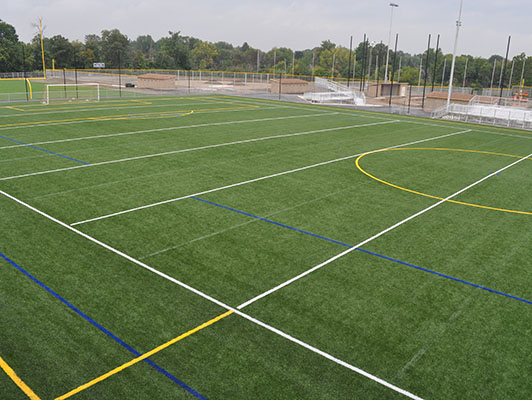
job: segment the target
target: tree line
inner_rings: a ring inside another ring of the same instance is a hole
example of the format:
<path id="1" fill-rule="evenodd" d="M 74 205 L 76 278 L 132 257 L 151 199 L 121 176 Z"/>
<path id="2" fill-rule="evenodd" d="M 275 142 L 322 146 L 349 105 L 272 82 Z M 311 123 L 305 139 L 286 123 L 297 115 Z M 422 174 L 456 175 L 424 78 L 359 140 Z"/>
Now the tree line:
<path id="1" fill-rule="evenodd" d="M 382 43 L 360 42 L 349 56 L 351 50 L 325 39 L 320 46 L 310 49 L 295 51 L 286 47 L 273 48 L 266 52 L 252 47 L 245 41 L 240 47 L 222 41 L 214 43 L 183 35 L 178 31 L 172 32 L 156 41 L 149 35 L 142 35 L 132 40 L 117 29 L 104 30 L 99 34 L 87 34 L 84 41 L 71 41 L 61 35 L 43 38 L 46 68 L 50 69 L 54 59 L 56 68 L 83 69 L 93 68 L 93 63 L 104 62 L 107 68 L 154 69 L 240 71 L 360 79 L 384 79 L 387 46 Z M 454 85 L 477 88 L 505 86 L 509 84 L 520 85 L 521 75 L 524 70 L 525 85 L 532 85 L 532 57 L 523 53 L 510 60 L 503 71 L 503 57 L 497 54 L 487 58 L 465 55 L 457 56 Z M 424 82 L 426 72 L 428 85 L 449 85 L 452 55 L 438 51 L 437 63 L 435 49 L 429 49 L 428 54 L 428 72 L 426 70 L 427 52 L 412 55 L 402 51 L 390 52 L 388 68 L 390 75 L 394 69 L 392 64 L 395 60 L 395 79 L 415 85 Z M 42 70 L 41 44 L 40 35 L 36 34 L 29 44 L 20 41 L 14 27 L 6 22 L 0 22 L 0 72 L 14 72 Z"/>

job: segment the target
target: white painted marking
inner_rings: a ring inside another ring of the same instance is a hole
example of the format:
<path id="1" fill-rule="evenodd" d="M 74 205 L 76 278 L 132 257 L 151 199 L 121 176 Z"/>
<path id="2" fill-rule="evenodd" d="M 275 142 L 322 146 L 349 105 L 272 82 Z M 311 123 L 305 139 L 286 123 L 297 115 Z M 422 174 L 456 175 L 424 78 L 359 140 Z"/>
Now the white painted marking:
<path id="1" fill-rule="evenodd" d="M 199 196 L 210 193 L 247 184 L 256 182 L 301 171 L 346 160 L 355 158 L 366 153 L 361 153 L 352 155 L 311 165 L 290 170 L 266 176 L 232 184 L 221 187 L 200 192 L 167 200 L 142 206 L 114 213 L 82 221 L 77 222 L 70 224 L 73 226 L 104 219 L 132 212 L 157 206 L 174 202 L 195 196 Z M 443 135 L 436 137 L 420 140 L 376 150 L 375 151 L 392 149 L 425 142 L 469 132 L 471 130 L 467 130 Z"/>
<path id="2" fill-rule="evenodd" d="M 106 138 L 129 135 L 133 135 L 147 133 L 159 132 L 206 127 L 250 123 L 270 121 L 292 119 L 307 118 L 335 115 L 338 113 L 323 113 L 319 114 L 310 114 L 291 116 L 266 118 L 247 120 L 241 120 L 221 122 L 179 126 L 136 131 L 125 132 L 113 134 L 91 136 L 75 138 L 28 143 L 27 145 L 16 145 L 0 147 L 0 149 L 9 149 L 31 145 L 38 145 L 60 143 L 84 140 L 89 140 Z"/>
<path id="3" fill-rule="evenodd" d="M 261 294 L 237 307 L 239 309 L 247 306 L 279 290 L 320 269 L 338 259 L 348 254 L 404 224 L 429 211 L 443 204 L 464 192 L 492 177 L 531 157 L 532 153 L 502 168 L 497 171 L 492 173 L 460 190 L 440 201 L 400 221 L 384 230 L 369 238 L 327 260 L 283 283 Z"/>
<path id="4" fill-rule="evenodd" d="M 237 315 L 278 335 L 329 360 L 392 390 L 415 400 L 424 400 L 419 397 L 363 370 L 337 358 L 290 335 L 261 321 L 210 296 L 201 291 L 190 286 L 116 249 L 84 233 L 49 215 L 0 190 L 0 194 L 35 212 L 94 243 L 114 253 L 139 266 L 205 299 L 229 311 L 233 311 Z"/>
<path id="5" fill-rule="evenodd" d="M 267 140 L 283 138 L 297 136 L 341 130 L 362 127 L 392 123 L 397 121 L 389 121 L 385 122 L 349 126 L 345 127 L 331 128 L 319 130 L 303 132 L 250 139 L 225 143 L 178 150 L 160 153 L 146 155 L 102 162 L 89 164 L 79 165 L 51 170 L 30 173 L 7 177 L 0 178 L 0 181 L 4 181 L 26 177 L 53 173 L 71 170 L 112 164 L 130 161 L 150 158 L 176 154 L 195 151 L 228 146 L 239 144 L 255 142 Z"/>

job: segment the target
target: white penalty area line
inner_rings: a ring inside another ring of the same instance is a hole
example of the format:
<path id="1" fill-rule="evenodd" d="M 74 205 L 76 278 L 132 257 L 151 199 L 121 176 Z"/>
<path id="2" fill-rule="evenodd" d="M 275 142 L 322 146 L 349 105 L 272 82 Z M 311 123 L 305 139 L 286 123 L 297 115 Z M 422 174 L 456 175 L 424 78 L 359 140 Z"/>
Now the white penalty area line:
<path id="1" fill-rule="evenodd" d="M 385 122 L 357 125 L 353 125 L 345 127 L 332 128 L 288 134 L 264 137 L 231 142 L 177 150 L 160 153 L 139 156 L 115 160 L 111 160 L 97 163 L 79 165 L 57 169 L 24 174 L 13 176 L 0 178 L 0 181 L 4 181 L 26 177 L 54 173 L 71 170 L 106 165 L 150 158 L 176 154 L 195 151 L 247 143 L 298 136 L 326 132 L 344 130 L 354 128 L 393 123 L 397 121 L 387 121 Z"/>
<path id="2" fill-rule="evenodd" d="M 97 245 L 102 247 L 149 271 L 225 309 L 232 312 L 249 321 L 304 348 L 375 382 L 405 396 L 415 400 L 423 400 L 423 399 L 382 379 L 346 362 L 339 359 L 288 334 L 255 318 L 212 297 L 199 290 L 192 287 L 116 249 L 98 240 L 35 208 L 29 205 L 5 192 L 0 190 L 0 194 L 44 217 L 81 236 Z"/>
<path id="3" fill-rule="evenodd" d="M 6 146 L 0 147 L 0 150 L 5 149 L 9 149 L 27 146 L 28 145 L 36 145 L 51 144 L 86 140 L 101 139 L 121 136 L 141 134 L 146 133 L 161 132 L 185 129 L 189 129 L 205 127 L 218 126 L 249 123 L 270 121 L 291 119 L 304 118 L 318 117 L 331 115 L 335 115 L 338 113 L 330 113 L 309 114 L 290 116 L 265 118 L 246 120 L 237 120 L 221 122 L 189 125 L 153 129 L 145 130 L 124 132 L 113 134 L 107 134 L 83 137 L 65 139 L 46 141 L 27 143 L 29 144 Z"/>
<path id="4" fill-rule="evenodd" d="M 435 208 L 483 182 L 492 177 L 502 172 L 531 157 L 532 153 L 490 174 L 432 205 L 410 216 L 365 240 L 327 260 L 283 283 L 261 294 L 237 307 L 239 310 L 289 285 L 344 256 L 362 247 L 368 243 L 399 227 L 400 226 L 429 211 Z"/>
<path id="5" fill-rule="evenodd" d="M 105 219 L 133 212 L 179 201 L 185 199 L 219 191 L 260 181 L 297 172 L 325 165 L 355 158 L 369 152 L 364 152 L 357 154 L 348 156 L 311 165 L 290 170 L 253 179 L 232 184 L 221 187 L 200 192 L 167 200 L 109 214 L 73 223 L 70 226 L 74 226 Z M 370 152 L 389 150 L 439 139 L 470 132 L 470 130 L 463 131 L 457 132 L 420 140 L 376 150 Z M 386 123 L 396 122 L 394 121 L 387 121 Z M 374 125 L 379 124 L 384 124 L 382 123 L 374 123 Z"/>

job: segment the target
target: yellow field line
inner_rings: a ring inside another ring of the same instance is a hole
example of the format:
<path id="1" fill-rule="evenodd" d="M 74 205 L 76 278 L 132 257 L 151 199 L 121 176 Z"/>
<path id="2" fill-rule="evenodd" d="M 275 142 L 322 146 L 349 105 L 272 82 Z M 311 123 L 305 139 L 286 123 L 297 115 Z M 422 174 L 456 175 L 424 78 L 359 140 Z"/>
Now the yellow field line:
<path id="1" fill-rule="evenodd" d="M 50 108 L 46 107 L 45 110 L 48 111 L 65 111 L 79 109 L 95 109 L 102 108 L 102 105 L 96 105 L 92 107 L 85 104 L 77 106 L 69 107 L 58 107 Z M 28 112 L 38 111 L 39 112 L 44 110 L 41 106 L 29 106 L 25 109 L 6 106 L 6 108 L 16 109 L 16 110 Z M 131 103 L 113 103 L 111 107 L 122 106 L 131 106 Z M 154 103 L 149 102 L 142 102 L 141 104 L 146 105 L 150 105 Z M 55 105 L 62 105 L 59 103 L 55 103 Z M 137 104 L 137 102 L 134 103 Z"/>
<path id="2" fill-rule="evenodd" d="M 148 358 L 161 351 L 195 333 L 225 318 L 233 313 L 233 311 L 229 311 L 218 316 L 187 332 L 140 356 L 114 369 L 67 393 L 55 399 L 56 400 L 63 400 L 68 398 L 122 371 Z"/>
<path id="3" fill-rule="evenodd" d="M 17 127 L 22 126 L 43 125 L 68 122 L 87 121 L 93 120 L 98 121 L 109 120 L 126 119 L 130 117 L 151 115 L 155 114 L 152 112 L 150 113 L 124 114 L 116 115 L 111 115 L 99 117 L 90 117 L 56 120 L 40 121 L 32 122 L 16 123 L 0 125 L 0 128 Z M 244 107 L 220 108 L 214 108 L 195 110 L 184 110 L 168 111 L 163 113 L 159 113 L 157 117 L 152 118 L 159 118 L 162 116 L 170 114 L 180 113 L 180 112 L 191 114 L 191 112 L 214 111 L 230 110 L 245 109 L 249 109 L 258 108 L 259 106 L 249 106 Z"/>
<path id="4" fill-rule="evenodd" d="M 32 400 L 40 400 L 40 398 L 21 380 L 10 366 L 0 357 L 0 366 L 4 371 L 19 388 Z"/>
<path id="5" fill-rule="evenodd" d="M 475 150 L 440 148 L 399 148 L 395 149 L 388 149 L 375 151 L 366 153 L 357 158 L 355 162 L 357 169 L 370 178 L 391 187 L 414 194 L 438 200 L 444 200 L 444 198 L 417 191 L 396 185 L 374 176 L 363 169 L 360 165 L 361 159 L 368 155 L 389 151 L 420 150 L 445 151 L 451 151 L 472 153 L 476 153 L 501 156 L 515 158 L 522 158 L 522 156 L 513 155 L 502 153 Z M 520 211 L 481 205 L 453 200 L 446 200 L 447 202 L 483 209 L 525 215 L 532 215 L 532 212 Z"/>

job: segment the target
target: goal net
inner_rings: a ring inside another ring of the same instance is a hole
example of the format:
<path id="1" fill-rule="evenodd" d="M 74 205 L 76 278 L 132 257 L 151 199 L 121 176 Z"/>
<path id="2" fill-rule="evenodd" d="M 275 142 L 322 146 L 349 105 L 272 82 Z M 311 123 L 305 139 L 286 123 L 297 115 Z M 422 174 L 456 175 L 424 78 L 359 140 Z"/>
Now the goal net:
<path id="1" fill-rule="evenodd" d="M 81 83 L 79 84 L 50 84 L 46 85 L 45 97 L 42 101 L 46 104 L 55 101 L 100 101 L 100 92 L 98 83 Z"/>

